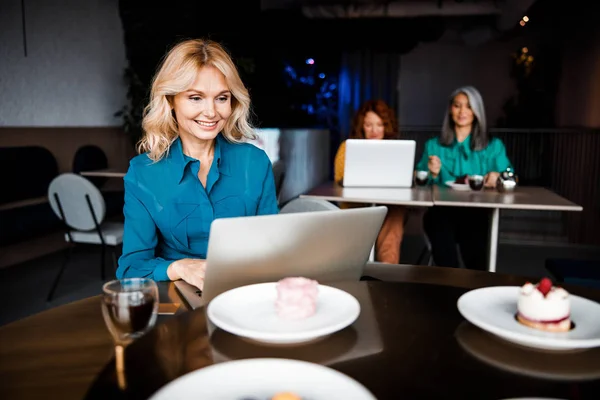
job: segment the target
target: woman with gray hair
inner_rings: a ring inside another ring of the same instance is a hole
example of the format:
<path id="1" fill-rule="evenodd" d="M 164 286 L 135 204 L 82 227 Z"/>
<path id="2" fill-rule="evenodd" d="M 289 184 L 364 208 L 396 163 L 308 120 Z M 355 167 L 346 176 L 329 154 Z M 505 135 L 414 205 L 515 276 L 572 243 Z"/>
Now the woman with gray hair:
<path id="1" fill-rule="evenodd" d="M 464 180 L 467 175 L 483 175 L 485 187 L 495 187 L 499 174 L 511 166 L 501 139 L 488 137 L 487 127 L 483 100 L 478 90 L 471 86 L 465 86 L 454 91 L 450 96 L 440 136 L 427 141 L 422 158 L 417 166 L 417 170 L 429 172 L 429 181 L 433 184 L 446 184 Z M 435 207 L 428 210 L 424 217 L 424 228 L 431 242 L 434 261 L 437 266 L 459 267 L 457 244 L 460 249 L 463 261 L 466 267 L 472 269 L 485 269 L 486 261 L 488 222 L 489 217 L 487 209 L 448 207 Z"/>

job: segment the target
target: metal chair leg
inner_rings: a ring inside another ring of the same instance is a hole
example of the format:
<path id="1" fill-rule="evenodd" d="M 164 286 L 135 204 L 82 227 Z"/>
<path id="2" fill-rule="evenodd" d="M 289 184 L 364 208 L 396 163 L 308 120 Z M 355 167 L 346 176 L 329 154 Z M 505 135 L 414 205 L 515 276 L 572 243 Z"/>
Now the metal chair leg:
<path id="1" fill-rule="evenodd" d="M 104 245 L 102 245 L 101 248 L 101 259 L 100 268 L 101 278 L 103 282 L 105 279 L 105 250 L 106 250 Z"/>
<path id="2" fill-rule="evenodd" d="M 118 267 L 118 264 L 116 254 L 116 246 L 114 247 L 112 247 L 111 250 L 112 261 L 114 269 L 115 275 Z"/>
<path id="3" fill-rule="evenodd" d="M 430 253 L 427 265 L 430 266 L 434 266 L 434 262 L 433 255 Z"/>
<path id="4" fill-rule="evenodd" d="M 53 283 L 47 298 L 47 302 L 51 302 L 51 301 L 53 297 L 59 281 L 63 273 L 66 266 L 70 260 L 71 255 L 73 250 L 73 245 L 70 244 L 66 252 L 65 258 Z"/>
<path id="5" fill-rule="evenodd" d="M 427 255 L 428 249 L 426 245 L 421 252 L 418 258 L 417 259 L 416 265 L 421 265 L 422 262 L 424 258 Z M 430 257 L 431 259 L 431 256 Z"/>

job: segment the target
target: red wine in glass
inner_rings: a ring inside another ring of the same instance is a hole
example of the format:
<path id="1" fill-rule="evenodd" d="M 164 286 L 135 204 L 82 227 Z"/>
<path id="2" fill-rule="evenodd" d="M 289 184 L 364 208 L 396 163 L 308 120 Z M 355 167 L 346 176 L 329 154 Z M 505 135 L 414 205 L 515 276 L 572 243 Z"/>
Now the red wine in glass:
<path id="1" fill-rule="evenodd" d="M 136 299 L 121 304 L 115 303 L 110 300 L 104 299 L 103 307 L 109 320 L 107 323 L 112 325 L 112 329 L 119 339 L 126 341 L 130 339 L 134 339 L 142 335 L 147 329 L 151 327 L 151 322 L 153 318 L 154 299 L 151 295 L 145 294 Z"/>
<path id="2" fill-rule="evenodd" d="M 109 331 L 113 337 L 115 344 L 117 377 L 120 389 L 126 389 L 124 370 L 124 347 L 144 334 L 154 326 L 157 317 L 159 297 L 157 284 L 152 280 L 147 278 L 128 278 L 126 279 L 110 281 L 103 285 L 103 292 L 101 306 L 104 319 Z"/>

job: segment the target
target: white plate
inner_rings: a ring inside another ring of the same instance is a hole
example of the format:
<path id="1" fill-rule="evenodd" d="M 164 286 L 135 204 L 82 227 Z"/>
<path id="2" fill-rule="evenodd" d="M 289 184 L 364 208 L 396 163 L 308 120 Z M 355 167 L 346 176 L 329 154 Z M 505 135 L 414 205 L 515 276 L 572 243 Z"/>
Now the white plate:
<path id="1" fill-rule="evenodd" d="M 568 332 L 560 333 L 547 332 L 527 327 L 518 322 L 515 318 L 520 287 L 513 286 L 509 287 L 490 287 L 473 290 L 462 295 L 458 300 L 457 304 L 459 312 L 471 323 L 505 340 L 524 346 L 548 350 L 570 350 L 596 347 L 600 346 L 600 304 L 581 297 L 570 295 L 571 305 L 571 319 L 575 324 L 575 328 Z"/>
<path id="2" fill-rule="evenodd" d="M 458 184 L 453 181 L 446 181 L 445 184 L 449 187 L 455 190 L 464 191 L 471 191 L 469 184 Z"/>
<path id="3" fill-rule="evenodd" d="M 301 320 L 293 321 L 282 319 L 276 314 L 275 303 L 277 295 L 276 282 L 244 286 L 230 290 L 214 298 L 209 304 L 207 314 L 210 320 L 218 327 L 230 333 L 246 338 L 269 343 L 279 344 L 302 343 L 326 336 L 345 328 L 353 323 L 358 317 L 360 313 L 360 304 L 353 296 L 346 292 L 329 286 L 319 285 L 316 312 L 313 316 Z"/>
<path id="4" fill-rule="evenodd" d="M 317 400 L 342 399 L 365 400 L 377 400 L 363 385 L 353 379 L 333 369 L 316 364 L 297 360 L 264 358 L 251 359 L 232 361 L 216 364 L 191 372 L 176 379 L 162 388 L 152 396 L 149 400 L 175 400 L 192 399 L 231 400 L 254 399 L 258 400 L 271 399 L 275 394 L 283 392 L 292 392 L 304 399 Z"/>

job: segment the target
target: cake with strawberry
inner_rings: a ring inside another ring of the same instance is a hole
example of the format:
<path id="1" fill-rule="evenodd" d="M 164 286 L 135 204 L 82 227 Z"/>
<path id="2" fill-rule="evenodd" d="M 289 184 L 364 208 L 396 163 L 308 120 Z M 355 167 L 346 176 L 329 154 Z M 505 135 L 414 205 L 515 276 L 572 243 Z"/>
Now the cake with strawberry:
<path id="1" fill-rule="evenodd" d="M 550 279 L 544 278 L 536 285 L 529 282 L 522 286 L 519 294 L 517 319 L 522 324 L 535 329 L 552 332 L 565 332 L 569 331 L 571 327 L 570 312 L 570 304 L 569 293 L 563 288 L 553 285 Z"/>

